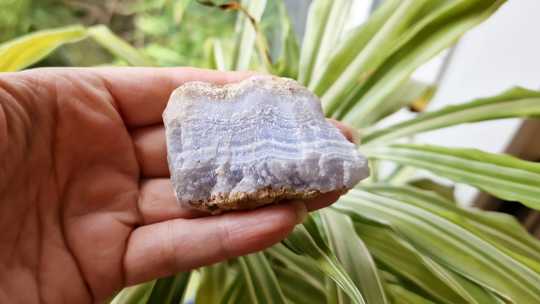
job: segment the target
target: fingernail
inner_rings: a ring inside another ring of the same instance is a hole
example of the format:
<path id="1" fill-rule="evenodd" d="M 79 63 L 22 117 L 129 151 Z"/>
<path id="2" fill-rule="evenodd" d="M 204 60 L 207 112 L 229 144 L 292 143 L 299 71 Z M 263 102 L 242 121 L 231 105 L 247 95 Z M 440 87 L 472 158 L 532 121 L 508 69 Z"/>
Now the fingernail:
<path id="1" fill-rule="evenodd" d="M 301 224 L 306 218 L 308 214 L 308 211 L 304 202 L 300 201 L 295 201 L 291 203 L 294 205 L 296 212 L 297 220 L 297 224 Z"/>

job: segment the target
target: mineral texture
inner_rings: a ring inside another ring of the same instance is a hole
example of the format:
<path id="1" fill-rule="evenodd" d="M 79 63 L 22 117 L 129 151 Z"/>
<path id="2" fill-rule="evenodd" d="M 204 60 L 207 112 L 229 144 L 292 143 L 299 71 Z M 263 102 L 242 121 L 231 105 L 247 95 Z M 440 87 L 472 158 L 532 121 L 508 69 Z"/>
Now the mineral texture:
<path id="1" fill-rule="evenodd" d="M 169 168 L 178 201 L 193 208 L 217 213 L 228 210 L 253 208 L 285 199 L 307 199 L 329 191 L 349 189 L 369 174 L 366 159 L 359 154 L 352 143 L 348 142 L 338 129 L 325 119 L 319 99 L 305 88 L 290 79 L 267 76 L 254 76 L 241 82 L 222 86 L 203 82 L 188 82 L 173 92 L 163 115 L 165 125 Z"/>

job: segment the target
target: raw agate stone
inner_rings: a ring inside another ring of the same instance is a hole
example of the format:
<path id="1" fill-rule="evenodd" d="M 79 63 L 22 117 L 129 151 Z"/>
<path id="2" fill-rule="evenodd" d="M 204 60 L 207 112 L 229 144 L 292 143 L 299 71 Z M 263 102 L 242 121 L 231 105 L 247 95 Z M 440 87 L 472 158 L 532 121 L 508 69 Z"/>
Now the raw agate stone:
<path id="1" fill-rule="evenodd" d="M 367 162 L 345 138 L 338 129 L 325 119 L 318 98 L 293 80 L 268 76 L 255 76 L 238 83 L 221 86 L 202 82 L 188 82 L 173 92 L 163 115 L 166 131 L 169 169 L 178 201 L 193 208 L 218 213 L 225 210 L 248 209 L 285 199 L 310 198 L 326 192 L 351 188 L 362 179 L 368 176 Z"/>

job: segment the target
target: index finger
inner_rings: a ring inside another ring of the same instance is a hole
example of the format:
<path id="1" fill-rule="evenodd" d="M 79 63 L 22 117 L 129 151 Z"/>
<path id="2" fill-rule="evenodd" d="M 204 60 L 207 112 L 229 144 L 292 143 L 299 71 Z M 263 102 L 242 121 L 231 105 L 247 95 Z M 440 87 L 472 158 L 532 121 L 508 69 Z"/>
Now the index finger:
<path id="1" fill-rule="evenodd" d="M 101 79 L 106 85 L 110 93 L 113 97 L 126 125 L 131 128 L 136 128 L 156 124 L 162 122 L 162 115 L 172 91 L 182 84 L 191 81 L 203 81 L 218 84 L 223 84 L 240 81 L 254 73 L 250 72 L 227 72 L 193 68 L 185 67 L 165 68 L 126 67 L 116 68 L 98 68 L 82 69 L 80 70 L 90 71 Z"/>

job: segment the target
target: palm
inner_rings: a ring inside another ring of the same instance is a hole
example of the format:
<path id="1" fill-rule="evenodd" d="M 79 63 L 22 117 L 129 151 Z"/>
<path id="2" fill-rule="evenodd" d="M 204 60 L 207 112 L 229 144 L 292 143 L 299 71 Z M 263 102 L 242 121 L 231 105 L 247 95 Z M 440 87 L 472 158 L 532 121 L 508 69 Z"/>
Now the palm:
<path id="1" fill-rule="evenodd" d="M 161 113 L 172 89 L 190 78 L 219 82 L 233 81 L 245 77 L 240 74 L 222 74 L 196 70 L 177 69 L 173 70 L 131 69 L 76 70 L 47 70 L 0 77 L 0 101 L 6 115 L 9 147 L 6 154 L 9 161 L 0 165 L 0 180 L 10 180 L 9 187 L 0 188 L 0 210 L 1 248 L 10 248 L 0 254 L 0 265 L 8 265 L 0 281 L 15 277 L 20 279 L 12 282 L 7 297 L 0 292 L 0 299 L 30 301 L 83 303 L 104 300 L 121 287 L 192 268 L 262 249 L 284 238 L 297 222 L 298 205 L 284 204 L 246 212 L 239 212 L 213 217 L 203 217 L 177 204 L 168 178 L 163 127 L 161 123 Z M 307 203 L 310 210 L 326 206 L 337 199 L 337 194 L 330 194 Z M 8 295 L 22 287 L 34 286 L 31 292 Z"/>

